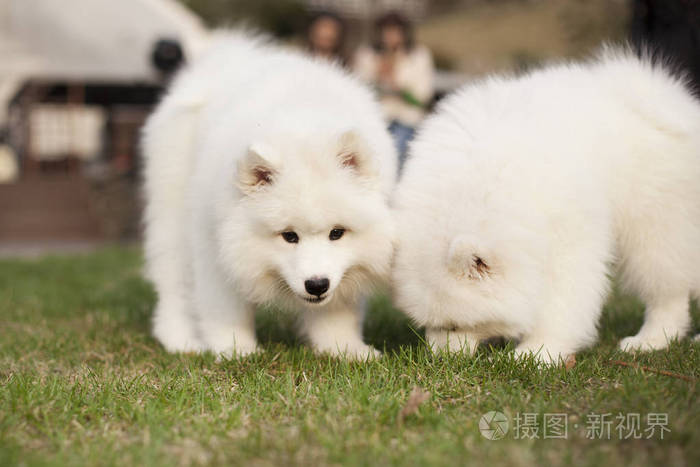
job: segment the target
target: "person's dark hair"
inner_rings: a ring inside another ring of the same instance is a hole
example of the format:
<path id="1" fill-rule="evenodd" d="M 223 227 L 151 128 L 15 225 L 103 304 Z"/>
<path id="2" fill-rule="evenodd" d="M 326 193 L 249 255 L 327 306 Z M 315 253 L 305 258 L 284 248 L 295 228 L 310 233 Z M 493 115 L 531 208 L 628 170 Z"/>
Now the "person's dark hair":
<path id="1" fill-rule="evenodd" d="M 336 55 L 342 57 L 344 50 L 346 31 L 346 23 L 340 15 L 330 10 L 322 10 L 317 12 L 310 17 L 306 27 L 306 31 L 305 38 L 307 46 L 307 49 L 312 50 L 313 45 L 311 41 L 310 33 L 312 28 L 317 21 L 324 19 L 329 19 L 333 21 L 338 25 L 339 31 L 338 41 L 335 48 L 332 52 Z"/>
<path id="2" fill-rule="evenodd" d="M 382 35 L 382 30 L 387 27 L 397 27 L 402 30 L 404 38 L 404 44 L 407 50 L 411 50 L 415 46 L 414 37 L 413 25 L 405 16 L 400 13 L 395 11 L 387 12 L 375 20 L 372 43 L 375 50 L 379 52 L 383 52 Z"/>
<path id="3" fill-rule="evenodd" d="M 153 66 L 160 72 L 167 75 L 174 73 L 185 61 L 185 55 L 181 44 L 177 39 L 167 38 L 160 38 L 154 43 L 151 54 L 151 61 Z"/>

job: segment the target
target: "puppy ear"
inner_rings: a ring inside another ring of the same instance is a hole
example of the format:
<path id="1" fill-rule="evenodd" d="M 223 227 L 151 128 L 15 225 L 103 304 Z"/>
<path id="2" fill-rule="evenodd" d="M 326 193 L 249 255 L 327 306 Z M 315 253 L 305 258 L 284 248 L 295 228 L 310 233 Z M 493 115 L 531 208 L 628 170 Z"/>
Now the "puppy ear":
<path id="1" fill-rule="evenodd" d="M 245 156 L 238 161 L 237 172 L 237 184 L 240 190 L 245 194 L 252 194 L 260 191 L 273 184 L 278 173 L 273 164 L 270 160 L 272 155 L 271 149 L 261 144 L 254 144 L 249 147 Z"/>
<path id="2" fill-rule="evenodd" d="M 448 271 L 459 278 L 465 277 L 476 282 L 490 277 L 493 273 L 493 267 L 492 263 L 485 251 L 480 251 L 476 248 L 475 243 L 465 236 L 458 236 L 452 240 L 448 251 L 447 262 Z"/>
<path id="3" fill-rule="evenodd" d="M 373 162 L 368 152 L 367 146 L 364 141 L 355 130 L 350 130 L 343 133 L 339 139 L 339 151 L 337 157 L 342 168 L 350 170 L 357 175 L 368 178 L 374 176 L 376 172 L 374 166 Z"/>

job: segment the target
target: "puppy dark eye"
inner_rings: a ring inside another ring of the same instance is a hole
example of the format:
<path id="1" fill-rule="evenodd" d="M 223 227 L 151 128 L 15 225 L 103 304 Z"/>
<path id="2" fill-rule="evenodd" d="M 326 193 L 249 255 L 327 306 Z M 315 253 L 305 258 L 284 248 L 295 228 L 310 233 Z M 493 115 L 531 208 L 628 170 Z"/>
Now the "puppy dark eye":
<path id="1" fill-rule="evenodd" d="M 286 242 L 291 243 L 297 243 L 299 242 L 299 238 L 297 234 L 295 232 L 291 231 L 286 231 L 281 233 L 281 235 Z"/>
<path id="2" fill-rule="evenodd" d="M 329 238 L 331 240 L 337 240 L 341 238 L 344 234 L 345 233 L 345 229 L 341 228 L 335 228 L 330 231 Z"/>

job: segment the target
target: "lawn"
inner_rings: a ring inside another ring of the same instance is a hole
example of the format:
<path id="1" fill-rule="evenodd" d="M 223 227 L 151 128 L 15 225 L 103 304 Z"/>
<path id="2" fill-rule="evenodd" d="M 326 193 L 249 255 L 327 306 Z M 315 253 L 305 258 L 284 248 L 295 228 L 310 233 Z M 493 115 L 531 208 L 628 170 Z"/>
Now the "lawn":
<path id="1" fill-rule="evenodd" d="M 366 340 L 387 351 L 380 361 L 350 363 L 312 354 L 293 334 L 294 317 L 274 310 L 260 310 L 257 329 L 265 351 L 240 361 L 216 362 L 214 356 L 167 355 L 148 334 L 149 320 L 156 298 L 152 288 L 140 278 L 141 258 L 137 249 L 112 248 L 88 255 L 0 261 L 0 465 L 111 465 L 270 464 L 531 465 L 700 465 L 700 407 L 696 382 L 700 375 L 700 344 L 687 340 L 673 344 L 669 350 L 636 356 L 614 350 L 617 339 L 635 332 L 642 320 L 643 308 L 638 301 L 614 291 L 602 318 L 599 345 L 579 355 L 575 366 L 540 369 L 532 362 L 513 360 L 510 344 L 480 349 L 476 356 L 430 354 L 421 343 L 421 333 L 392 308 L 387 297 L 374 298 L 365 328 Z M 504 413 L 506 423 L 487 423 L 479 430 L 479 419 L 490 410 Z M 698 331 L 698 309 L 694 306 L 694 331 Z M 508 424 L 508 432 L 493 431 Z"/>

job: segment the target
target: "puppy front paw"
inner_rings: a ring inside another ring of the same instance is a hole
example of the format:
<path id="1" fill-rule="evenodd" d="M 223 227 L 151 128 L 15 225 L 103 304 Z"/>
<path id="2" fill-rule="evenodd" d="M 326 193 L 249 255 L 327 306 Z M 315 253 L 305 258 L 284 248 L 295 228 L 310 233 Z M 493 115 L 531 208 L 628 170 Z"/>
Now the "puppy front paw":
<path id="1" fill-rule="evenodd" d="M 256 344 L 254 345 L 240 345 L 231 347 L 222 351 L 216 352 L 216 361 L 219 362 L 227 360 L 231 360 L 240 359 L 257 352 L 260 352 L 262 349 Z"/>
<path id="2" fill-rule="evenodd" d="M 481 336 L 462 330 L 448 330 L 436 328 L 426 328 L 426 336 L 427 342 L 433 352 L 437 352 L 442 351 L 452 353 L 466 352 L 464 353 L 474 354 L 481 340 Z"/>
<path id="3" fill-rule="evenodd" d="M 665 348 L 668 344 L 668 339 L 664 336 L 655 338 L 651 338 L 646 336 L 634 335 L 636 336 L 629 336 L 621 340 L 619 344 L 619 348 L 624 351 L 628 352 L 651 351 Z"/>
<path id="4" fill-rule="evenodd" d="M 339 344 L 334 347 L 323 348 L 317 348 L 316 352 L 323 354 L 328 354 L 334 357 L 342 358 L 350 360 L 362 361 L 376 359 L 381 357 L 381 352 L 369 345 L 360 342 L 358 343 L 349 344 L 342 346 Z"/>
<path id="5" fill-rule="evenodd" d="M 209 326 L 203 332 L 203 340 L 206 344 L 207 350 L 211 351 L 217 356 L 217 360 L 240 358 L 244 357 L 260 350 L 253 330 L 247 328 L 223 326 L 218 327 Z"/>
<path id="6" fill-rule="evenodd" d="M 156 320 L 152 331 L 153 335 L 163 346 L 169 353 L 196 353 L 201 352 L 205 348 L 200 340 L 197 339 L 190 325 L 182 323 L 175 323 L 162 320 Z"/>
<path id="7" fill-rule="evenodd" d="M 536 344 L 527 342 L 523 342 L 515 348 L 515 353 L 518 358 L 526 358 L 532 356 L 538 363 L 546 365 L 558 365 L 566 363 L 571 356 L 576 354 L 573 351 L 560 349 L 554 346 L 549 346 L 542 344 Z"/>

